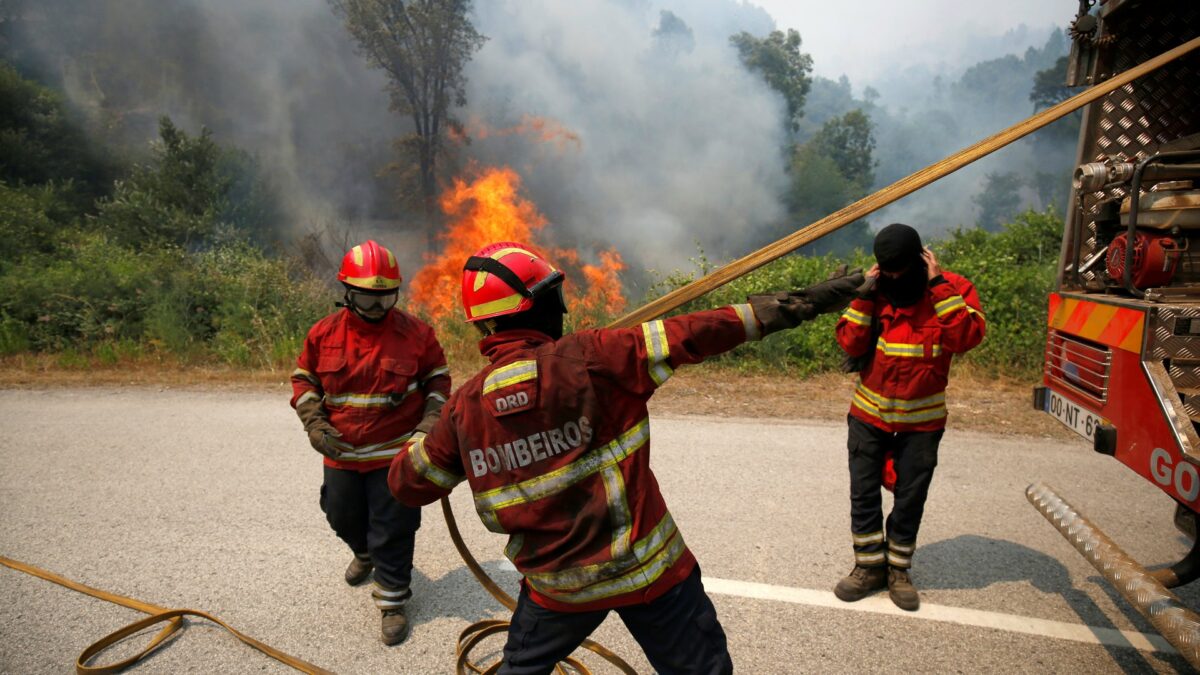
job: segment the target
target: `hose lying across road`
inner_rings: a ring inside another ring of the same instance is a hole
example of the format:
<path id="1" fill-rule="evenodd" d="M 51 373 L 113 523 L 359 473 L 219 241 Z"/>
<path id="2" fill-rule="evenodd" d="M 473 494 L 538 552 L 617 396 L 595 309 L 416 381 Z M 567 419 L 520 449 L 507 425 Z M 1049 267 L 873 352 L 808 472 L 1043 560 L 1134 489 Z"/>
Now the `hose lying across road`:
<path id="1" fill-rule="evenodd" d="M 105 675 L 118 672 L 133 665 L 151 654 L 182 627 L 182 617 L 189 615 L 201 617 L 219 625 L 243 642 L 271 657 L 299 671 L 313 675 L 332 675 L 332 672 L 285 653 L 240 632 L 213 615 L 192 609 L 169 609 L 97 589 L 75 582 L 34 566 L 0 556 L 0 563 L 8 567 L 52 582 L 81 593 L 112 603 L 146 613 L 150 616 L 130 624 L 102 638 L 83 650 L 77 660 L 75 667 L 78 675 Z M 164 626 L 142 651 L 122 661 L 104 666 L 87 666 L 88 661 L 112 645 L 153 625 L 166 622 Z"/>
<path id="2" fill-rule="evenodd" d="M 1200 38 L 1196 38 L 1076 95 L 970 147 L 898 181 L 751 254 L 719 268 L 712 273 L 655 300 L 615 321 L 610 327 L 629 327 L 673 311 L 682 305 L 889 204 L 1069 114 L 1200 47 Z M 217 623 L 243 642 L 303 673 L 325 674 L 330 672 L 273 648 L 238 631 L 208 613 L 187 609 L 168 609 L 85 586 L 41 569 L 0 556 L 0 564 L 47 580 L 100 599 L 150 614 L 150 616 L 112 633 L 85 649 L 77 659 L 77 674 L 111 674 L 133 665 L 150 654 L 182 626 L 182 616 L 194 615 Z M 471 662 L 468 654 L 486 638 L 507 631 L 508 621 L 490 620 L 473 624 L 461 633 L 456 654 L 456 672 L 462 675 L 495 673 L 501 663 L 497 662 L 486 668 Z M 443 511 L 454 545 L 475 577 L 501 605 L 513 611 L 516 603 L 485 572 L 464 544 L 448 500 L 442 499 Z M 111 645 L 150 626 L 167 622 L 141 653 L 109 666 L 86 666 L 88 661 Z M 596 653 L 628 675 L 635 675 L 635 671 L 614 653 L 589 640 L 582 647 Z M 583 674 L 591 672 L 575 658 L 568 658 L 564 663 Z M 560 663 L 557 671 L 565 672 Z"/>

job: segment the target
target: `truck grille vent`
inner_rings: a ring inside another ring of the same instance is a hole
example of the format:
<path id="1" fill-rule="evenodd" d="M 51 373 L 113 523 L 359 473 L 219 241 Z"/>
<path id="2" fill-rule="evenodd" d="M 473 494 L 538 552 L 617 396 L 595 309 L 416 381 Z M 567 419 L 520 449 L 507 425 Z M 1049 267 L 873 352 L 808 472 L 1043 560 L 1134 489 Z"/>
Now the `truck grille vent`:
<path id="1" fill-rule="evenodd" d="M 1107 388 L 1111 364 L 1111 348 L 1052 329 L 1048 333 L 1045 357 L 1045 375 L 1055 384 L 1071 390 L 1100 407 L 1107 401 Z"/>

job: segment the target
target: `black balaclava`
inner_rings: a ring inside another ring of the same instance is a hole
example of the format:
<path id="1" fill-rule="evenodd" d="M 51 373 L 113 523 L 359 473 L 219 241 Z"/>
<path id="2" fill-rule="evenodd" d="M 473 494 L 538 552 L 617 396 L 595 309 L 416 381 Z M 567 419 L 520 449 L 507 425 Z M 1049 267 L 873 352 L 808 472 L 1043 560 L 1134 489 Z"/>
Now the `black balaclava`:
<path id="1" fill-rule="evenodd" d="M 880 230 L 874 241 L 874 254 L 882 272 L 903 273 L 896 279 L 881 274 L 877 281 L 878 290 L 882 293 L 889 303 L 896 307 L 907 307 L 916 304 L 924 295 L 928 286 L 926 265 L 922 257 L 923 247 L 919 234 L 914 228 L 904 224 L 894 223 Z"/>
<path id="2" fill-rule="evenodd" d="M 523 329 L 540 331 L 555 340 L 562 338 L 563 332 L 564 316 L 566 309 L 559 287 L 540 294 L 535 300 L 532 308 L 526 311 L 515 314 L 496 317 L 494 321 L 494 332 Z"/>

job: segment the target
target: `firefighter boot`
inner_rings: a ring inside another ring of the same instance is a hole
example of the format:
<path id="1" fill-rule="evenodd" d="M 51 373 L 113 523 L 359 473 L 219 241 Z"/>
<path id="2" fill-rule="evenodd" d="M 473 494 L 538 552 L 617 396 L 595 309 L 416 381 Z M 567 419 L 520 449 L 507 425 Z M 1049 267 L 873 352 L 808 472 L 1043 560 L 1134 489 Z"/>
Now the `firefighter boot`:
<path id="1" fill-rule="evenodd" d="M 393 645 L 403 642 L 409 634 L 409 625 L 404 606 L 382 610 L 381 638 L 384 645 Z"/>
<path id="2" fill-rule="evenodd" d="M 370 574 L 373 568 L 373 564 L 369 556 L 360 556 L 356 554 L 346 569 L 345 574 L 345 580 L 349 585 L 354 586 L 363 582 Z"/>
<path id="3" fill-rule="evenodd" d="M 845 602 L 853 602 L 861 599 L 875 591 L 883 588 L 888 584 L 884 567 L 864 567 L 857 564 L 849 575 L 839 581 L 834 590 L 836 597 Z"/>
<path id="4" fill-rule="evenodd" d="M 910 580 L 907 569 L 889 566 L 887 576 L 887 584 L 889 591 L 889 596 L 896 606 L 907 611 L 916 611 L 919 607 L 919 594 Z"/>

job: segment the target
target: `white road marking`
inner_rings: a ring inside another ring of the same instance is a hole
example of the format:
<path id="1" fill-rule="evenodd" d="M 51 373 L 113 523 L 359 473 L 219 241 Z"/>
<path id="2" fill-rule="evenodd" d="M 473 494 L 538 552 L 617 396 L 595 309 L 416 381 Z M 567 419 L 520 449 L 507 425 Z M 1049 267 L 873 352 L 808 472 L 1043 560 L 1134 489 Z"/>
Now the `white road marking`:
<path id="1" fill-rule="evenodd" d="M 852 603 L 842 602 L 831 592 L 709 577 L 705 576 L 703 581 L 706 591 L 716 594 L 753 599 L 770 600 L 827 608 L 929 620 L 1067 640 L 1084 643 L 1133 648 L 1144 651 L 1175 653 L 1175 649 L 1160 635 L 1079 624 L 971 609 L 922 603 L 918 612 L 908 612 L 897 608 L 887 596 L 886 592 Z"/>

